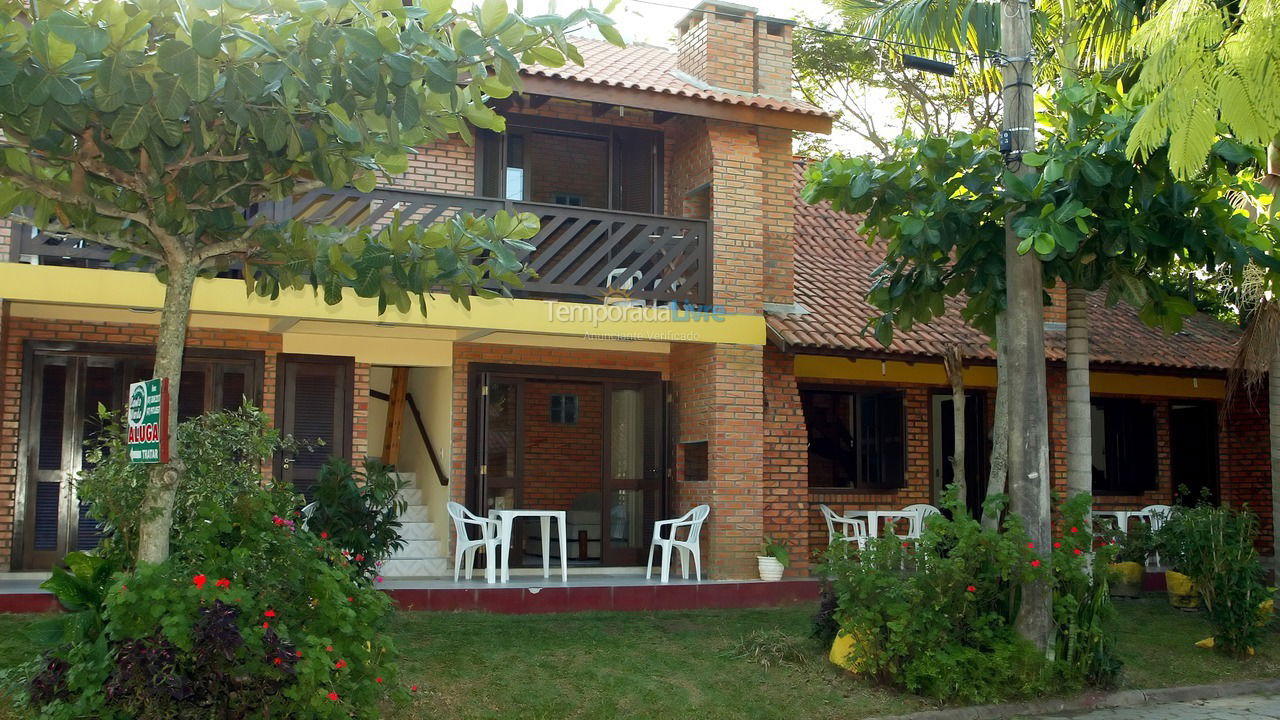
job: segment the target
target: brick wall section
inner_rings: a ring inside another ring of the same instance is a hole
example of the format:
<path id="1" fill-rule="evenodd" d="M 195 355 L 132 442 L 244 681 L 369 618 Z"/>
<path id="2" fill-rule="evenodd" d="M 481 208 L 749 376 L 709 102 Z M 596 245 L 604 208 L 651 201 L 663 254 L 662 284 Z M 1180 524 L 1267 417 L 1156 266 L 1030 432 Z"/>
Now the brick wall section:
<path id="1" fill-rule="evenodd" d="M 769 22 L 759 19 L 755 25 L 755 93 L 777 97 L 790 98 L 792 87 L 793 50 L 792 35 L 793 26 L 788 22 Z"/>
<path id="2" fill-rule="evenodd" d="M 12 236 L 15 223 L 7 221 L 0 222 L 0 262 L 6 262 L 10 261 L 10 254 L 12 250 Z"/>
<path id="3" fill-rule="evenodd" d="M 363 464 L 365 458 L 370 454 L 369 439 L 369 397 L 371 365 L 364 363 L 355 363 L 353 381 L 353 396 L 352 439 L 351 462 L 358 467 Z M 376 454 L 381 454 L 382 448 L 377 448 L 372 450 Z"/>
<path id="4" fill-rule="evenodd" d="M 1223 415 L 1219 434 L 1220 484 L 1222 501 L 1234 507 L 1246 505 L 1260 517 L 1261 529 L 1258 545 L 1260 552 L 1271 556 L 1273 549 L 1273 534 L 1269 440 L 1269 412 L 1265 385 L 1261 393 L 1251 394 L 1243 390 L 1237 393 Z"/>
<path id="5" fill-rule="evenodd" d="M 686 217 L 706 218 L 710 216 L 710 191 L 693 192 L 698 188 L 708 185 L 712 178 L 712 155 L 705 119 L 688 116 L 680 116 L 667 122 L 664 132 L 667 143 L 666 162 L 666 176 L 667 208 L 669 213 Z"/>
<path id="6" fill-rule="evenodd" d="M 789 130 L 761 127 L 756 129 L 762 163 L 762 178 L 761 194 L 763 230 L 763 302 L 788 303 L 794 301 L 794 199 L 787 181 L 789 177 L 788 168 L 792 158 L 792 138 Z"/>
<path id="7" fill-rule="evenodd" d="M 15 493 L 18 481 L 17 470 L 24 345 L 25 341 L 73 341 L 125 345 L 152 345 L 155 341 L 157 326 L 108 323 L 93 323 L 60 321 L 44 321 L 33 318 L 9 317 L 4 330 L 3 361 L 3 404 L 0 408 L 0 558 L 13 556 L 14 546 Z M 280 336 L 256 332 L 194 328 L 189 332 L 188 347 L 229 349 L 262 352 L 264 356 L 261 408 L 271 417 L 275 417 L 276 355 L 280 350 Z"/>
<path id="8" fill-rule="evenodd" d="M 454 136 L 449 139 L 437 142 L 410 154 L 408 170 L 403 174 L 395 178 L 389 186 L 393 188 L 467 196 L 479 195 L 476 185 L 476 149 L 474 145 L 468 145 L 460 137 Z"/>
<path id="9" fill-rule="evenodd" d="M 679 442 L 707 441 L 708 445 L 708 480 L 688 483 L 679 473 L 674 495 L 675 510 L 682 513 L 697 504 L 708 503 L 712 511 L 703 530 L 704 568 L 714 578 L 748 578 L 757 576 L 756 560 L 764 531 L 765 496 L 763 479 L 764 449 L 762 350 L 756 346 L 720 345 L 673 345 L 671 360 L 676 395 Z M 681 448 L 677 468 L 685 455 Z"/>
<path id="10" fill-rule="evenodd" d="M 798 387 L 792 372 L 792 358 L 771 346 L 764 349 L 764 449 L 764 533 L 789 543 L 791 564 L 787 574 L 804 575 L 808 573 L 810 540 L 807 461 L 807 435 Z"/>
<path id="11" fill-rule="evenodd" d="M 755 24 L 753 12 L 746 12 L 740 17 L 727 16 L 740 11 L 716 6 L 711 3 L 703 3 L 697 7 L 713 9 L 717 14 L 694 11 L 680 25 L 677 54 L 677 67 L 682 71 L 711 86 L 744 93 L 756 92 L 755 57 Z"/>
<path id="12" fill-rule="evenodd" d="M 1054 287 L 1046 287 L 1045 292 L 1049 298 L 1048 304 L 1044 308 L 1044 322 L 1066 323 L 1067 319 L 1066 300 L 1066 284 L 1059 281 Z"/>
<path id="13" fill-rule="evenodd" d="M 764 180 L 763 162 L 754 127 L 708 119 L 707 124 L 713 157 L 712 215 L 713 223 L 713 303 L 732 312 L 760 313 L 762 309 L 763 281 L 762 227 L 764 223 L 762 184 Z"/>
<path id="14" fill-rule="evenodd" d="M 599 493 L 601 488 L 602 439 L 601 434 L 604 424 L 601 386 L 594 384 L 552 383 L 535 382 L 526 384 L 525 439 L 525 470 L 523 484 L 523 503 L 529 507 L 570 510 L 578 496 L 585 493 Z M 550 401 L 552 394 L 575 394 L 578 399 L 578 415 L 576 423 L 571 424 L 551 422 Z"/>

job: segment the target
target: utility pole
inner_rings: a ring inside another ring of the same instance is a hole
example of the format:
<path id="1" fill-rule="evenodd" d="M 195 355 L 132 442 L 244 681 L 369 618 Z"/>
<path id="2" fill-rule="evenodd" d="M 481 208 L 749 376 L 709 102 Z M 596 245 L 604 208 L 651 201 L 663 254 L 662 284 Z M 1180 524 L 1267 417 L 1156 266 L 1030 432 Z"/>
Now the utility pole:
<path id="1" fill-rule="evenodd" d="M 1013 229 L 1016 209 L 1006 216 L 1005 252 L 1007 305 L 1004 337 L 997 338 L 1006 354 L 1004 387 L 1008 394 L 1008 482 L 1012 513 L 1020 516 L 1037 553 L 1046 555 L 1050 542 L 1047 400 L 1043 316 L 1041 262 L 1032 251 L 1023 256 L 1017 252 L 1019 240 Z M 1004 121 L 1001 143 L 1009 170 L 1025 178 L 1033 172 L 1019 161 L 1022 153 L 1034 150 L 1034 87 L 1029 0 L 1001 0 L 1002 18 L 1003 91 Z M 1051 649 L 1052 597 L 1049 582 L 1040 581 L 1024 586 L 1016 626 L 1020 634 L 1046 653 Z"/>

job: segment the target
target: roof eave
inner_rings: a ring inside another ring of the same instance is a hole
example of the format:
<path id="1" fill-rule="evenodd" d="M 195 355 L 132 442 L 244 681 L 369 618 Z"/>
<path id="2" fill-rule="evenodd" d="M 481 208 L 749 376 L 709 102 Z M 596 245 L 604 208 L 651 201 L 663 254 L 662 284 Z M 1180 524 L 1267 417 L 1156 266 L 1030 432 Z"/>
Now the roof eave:
<path id="1" fill-rule="evenodd" d="M 833 129 L 831 116 L 749 106 L 664 93 L 528 74 L 522 80 L 522 93 L 586 102 L 605 103 L 653 111 L 705 117 L 753 125 L 827 134 Z"/>

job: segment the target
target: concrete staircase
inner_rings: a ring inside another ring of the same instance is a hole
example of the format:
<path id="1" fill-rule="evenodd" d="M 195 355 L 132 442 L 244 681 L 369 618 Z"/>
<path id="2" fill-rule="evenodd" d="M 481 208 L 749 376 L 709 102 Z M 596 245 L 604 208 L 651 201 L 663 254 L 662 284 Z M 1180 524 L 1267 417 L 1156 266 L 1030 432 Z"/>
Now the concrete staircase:
<path id="1" fill-rule="evenodd" d="M 400 491 L 400 495 L 407 503 L 406 509 L 399 517 L 403 527 L 399 530 L 406 545 L 386 560 L 379 571 L 384 578 L 398 578 L 442 576 L 452 572 L 448 556 L 448 539 L 429 519 L 422 491 L 418 489 L 413 474 L 402 473 L 401 477 L 408 482 L 408 488 Z"/>

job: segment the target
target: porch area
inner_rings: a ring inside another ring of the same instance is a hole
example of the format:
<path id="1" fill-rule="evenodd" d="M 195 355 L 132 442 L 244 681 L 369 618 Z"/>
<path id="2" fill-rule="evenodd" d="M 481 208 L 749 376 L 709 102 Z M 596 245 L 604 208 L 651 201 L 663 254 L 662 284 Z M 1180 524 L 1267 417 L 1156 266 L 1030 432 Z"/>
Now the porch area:
<path id="1" fill-rule="evenodd" d="M 787 579 L 779 582 L 745 581 L 684 580 L 674 577 L 664 585 L 656 577 L 646 581 L 643 568 L 611 568 L 609 573 L 572 573 L 564 583 L 555 574 L 545 579 L 540 574 L 515 572 L 508 583 L 487 584 L 481 574 L 472 580 L 441 578 L 387 580 L 381 585 L 399 609 L 413 611 L 475 611 L 508 614 L 550 613 L 594 611 L 638 611 L 764 608 L 816 604 L 820 592 L 817 578 Z M 49 576 L 46 572 L 0 574 L 0 613 L 54 612 L 60 608 L 55 597 L 38 586 Z"/>

